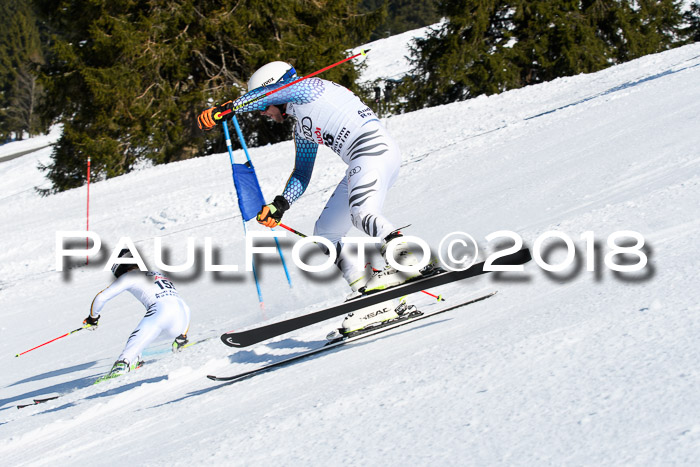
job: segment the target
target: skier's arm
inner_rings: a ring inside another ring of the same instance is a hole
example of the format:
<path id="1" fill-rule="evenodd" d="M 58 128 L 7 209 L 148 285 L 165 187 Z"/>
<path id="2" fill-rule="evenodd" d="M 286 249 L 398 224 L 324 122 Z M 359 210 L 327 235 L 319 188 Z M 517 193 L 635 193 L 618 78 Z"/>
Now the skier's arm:
<path id="1" fill-rule="evenodd" d="M 93 318 L 98 317 L 102 309 L 107 302 L 126 290 L 131 285 L 134 275 L 127 273 L 121 276 L 117 279 L 109 286 L 96 295 L 92 302 L 89 316 Z"/>
<path id="2" fill-rule="evenodd" d="M 317 78 L 310 78 L 280 90 L 270 95 L 267 94 L 283 87 L 288 83 L 283 82 L 257 88 L 232 101 L 205 110 L 197 118 L 199 128 L 203 130 L 210 130 L 220 121 L 230 119 L 234 114 L 255 111 L 264 111 L 271 105 L 280 105 L 288 103 L 303 104 L 316 100 L 322 93 L 325 86 L 323 81 Z"/>
<path id="3" fill-rule="evenodd" d="M 279 224 L 285 211 L 289 209 L 291 204 L 303 194 L 309 184 L 318 148 L 318 144 L 301 138 L 295 134 L 296 157 L 294 170 L 288 180 L 282 195 L 278 195 L 272 203 L 262 207 L 256 218 L 259 223 L 267 227 L 272 228 Z"/>
<path id="4" fill-rule="evenodd" d="M 288 83 L 283 82 L 257 88 L 245 94 L 232 102 L 230 108 L 235 109 L 234 113 L 240 113 L 254 111 L 264 111 L 269 105 L 280 105 L 288 103 L 301 104 L 305 104 L 313 101 L 321 95 L 324 89 L 324 85 L 321 79 L 315 78 L 311 78 L 299 82 L 267 96 L 264 95 L 283 87 Z"/>
<path id="5" fill-rule="evenodd" d="M 319 144 L 303 139 L 295 134 L 295 144 L 296 150 L 295 167 L 287 182 L 284 190 L 282 196 L 286 199 L 290 206 L 301 196 L 309 185 L 314 166 Z"/>

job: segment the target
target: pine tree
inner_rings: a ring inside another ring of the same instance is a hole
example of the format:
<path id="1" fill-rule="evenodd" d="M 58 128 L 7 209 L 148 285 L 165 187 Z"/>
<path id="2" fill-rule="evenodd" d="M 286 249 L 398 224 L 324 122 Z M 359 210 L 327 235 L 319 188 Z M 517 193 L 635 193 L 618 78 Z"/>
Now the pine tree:
<path id="1" fill-rule="evenodd" d="M 369 12 L 380 10 L 385 13 L 384 19 L 379 26 L 374 29 L 369 39 L 371 41 L 384 38 L 436 23 L 441 19 L 437 12 L 438 0 L 362 0 L 360 7 L 360 11 Z"/>
<path id="2" fill-rule="evenodd" d="M 690 43 L 700 41 L 700 4 L 696 1 L 690 5 L 690 8 L 683 15 L 683 19 L 687 26 L 683 28 L 682 32 L 685 42 Z"/>
<path id="3" fill-rule="evenodd" d="M 551 80 L 557 77 L 597 71 L 608 66 L 614 51 L 596 34 L 595 7 L 600 2 L 594 1 L 592 6 L 577 0 L 555 1 L 519 1 L 513 20 L 513 33 L 518 42 L 514 45 L 515 56 L 514 65 L 520 69 L 520 85 L 528 85 Z"/>
<path id="4" fill-rule="evenodd" d="M 677 37 L 682 25 L 681 0 L 651 0 L 617 1 L 607 0 L 599 9 L 598 20 L 596 26 L 606 40 L 615 50 L 615 58 L 612 64 L 625 62 L 648 54 L 660 52 L 679 44 Z"/>
<path id="5" fill-rule="evenodd" d="M 206 154 L 223 148 L 221 132 L 202 133 L 195 125 L 196 115 L 207 107 L 239 96 L 244 92 L 247 78 L 256 69 L 271 60 L 289 61 L 302 73 L 314 71 L 345 56 L 348 43 L 358 38 L 366 38 L 376 20 L 373 15 L 356 15 L 357 0 L 334 1 L 262 0 L 184 0 L 176 2 L 165 0 L 34 0 L 53 34 L 50 62 L 45 69 L 48 94 L 47 115 L 64 122 L 64 134 L 54 149 L 52 162 L 45 168 L 54 187 L 46 193 L 77 187 L 84 183 L 84 163 L 87 156 L 92 158 L 93 178 L 108 178 L 128 172 L 141 160 L 147 159 L 157 164 Z M 258 117 L 250 115 L 240 119 L 245 127 L 250 144 L 263 144 L 290 137 L 289 133 L 275 133 Z M 323 76 L 353 88 L 358 72 L 350 64 L 330 71 Z"/>
<path id="6" fill-rule="evenodd" d="M 412 73 L 398 90 L 404 99 L 403 111 L 466 99 L 481 94 L 489 94 L 579 73 L 588 73 L 651 53 L 658 52 L 683 43 L 681 1 L 675 0 L 443 0 L 438 10 L 447 20 L 441 27 L 433 31 L 424 39 L 416 41 L 412 51 Z"/>
<path id="7" fill-rule="evenodd" d="M 45 130 L 37 110 L 42 90 L 37 78 L 37 67 L 42 63 L 43 57 L 39 31 L 33 11 L 26 3 L 18 0 L 10 0 L 0 4 L 0 141 L 13 136 L 21 140 L 23 134 L 33 135 Z"/>
<path id="8" fill-rule="evenodd" d="M 442 27 L 432 29 L 424 39 L 417 39 L 411 48 L 413 72 L 398 92 L 409 97 L 405 110 L 412 110 L 423 107 L 444 104 L 469 98 L 480 94 L 500 92 L 518 80 L 517 75 L 509 64 L 513 54 L 507 46 L 512 36 L 508 28 L 511 21 L 512 10 L 510 1 L 500 0 L 467 1 L 462 0 L 445 0 L 439 5 L 438 12 L 449 19 Z"/>

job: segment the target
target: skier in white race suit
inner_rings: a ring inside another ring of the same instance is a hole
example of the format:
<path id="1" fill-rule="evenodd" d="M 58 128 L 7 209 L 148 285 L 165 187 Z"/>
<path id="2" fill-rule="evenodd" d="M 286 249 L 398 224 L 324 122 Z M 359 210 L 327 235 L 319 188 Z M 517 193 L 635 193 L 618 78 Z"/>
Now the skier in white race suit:
<path id="1" fill-rule="evenodd" d="M 100 313 L 107 302 L 127 290 L 143 304 L 147 312 L 129 337 L 125 346 L 108 375 L 99 380 L 116 377 L 139 367 L 144 363 L 140 360 L 141 352 L 151 343 L 162 335 L 169 339 L 175 339 L 172 345 L 173 351 L 177 351 L 187 344 L 187 334 L 190 322 L 190 309 L 180 296 L 174 285 L 163 273 L 155 271 L 141 272 L 135 264 L 119 264 L 115 263 L 111 269 L 117 279 L 110 285 L 95 296 L 91 306 L 90 313 L 83 323 L 91 326 L 87 329 L 96 329 L 100 318 Z M 120 252 L 119 257 L 131 257 L 131 253 L 127 248 Z"/>
<path id="2" fill-rule="evenodd" d="M 401 161 L 400 149 L 373 111 L 348 89 L 336 83 L 315 77 L 306 79 L 266 96 L 270 92 L 283 87 L 298 78 L 295 68 L 284 62 L 272 62 L 258 69 L 248 81 L 248 93 L 235 100 L 206 110 L 199 115 L 198 124 L 201 129 L 210 130 L 218 123 L 238 113 L 256 111 L 280 123 L 290 115 L 296 120 L 294 134 L 296 152 L 295 165 L 281 195 L 275 197 L 273 202 L 263 207 L 257 217 L 259 223 L 271 228 L 279 224 L 283 214 L 304 192 L 309 184 L 319 145 L 326 146 L 336 153 L 348 165 L 345 173 L 315 224 L 314 235 L 326 238 L 334 245 L 337 255 L 336 264 L 355 295 L 363 286 L 365 291 L 378 290 L 400 284 L 419 275 L 418 271 L 409 272 L 399 271 L 389 266 L 372 275 L 366 273 L 363 265 L 357 263 L 355 256 L 346 251 L 341 240 L 354 226 L 368 235 L 381 239 L 381 254 L 386 259 L 386 246 L 389 241 L 401 237 L 400 231 L 381 212 L 388 191 L 397 179 Z M 361 319 L 356 323 L 361 313 L 356 312 L 343 325 L 347 332 L 363 327 L 372 321 L 392 319 L 397 316 L 392 307 L 385 313 L 371 314 L 369 321 Z M 414 266 L 417 262 L 404 243 L 399 243 L 393 253 L 395 261 L 403 266 Z M 373 309 L 385 309 L 389 303 L 372 306 Z"/>

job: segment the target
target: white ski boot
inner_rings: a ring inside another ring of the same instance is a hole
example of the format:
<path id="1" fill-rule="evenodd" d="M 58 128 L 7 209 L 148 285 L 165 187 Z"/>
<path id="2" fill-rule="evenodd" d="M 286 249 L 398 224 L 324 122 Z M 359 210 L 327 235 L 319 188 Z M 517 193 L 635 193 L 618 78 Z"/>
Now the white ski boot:
<path id="1" fill-rule="evenodd" d="M 402 284 L 422 275 L 418 269 L 410 271 L 400 271 L 391 266 L 386 260 L 387 246 L 392 240 L 399 242 L 394 248 L 393 255 L 395 262 L 402 266 L 411 268 L 417 265 L 418 261 L 416 257 L 410 250 L 407 243 L 396 240 L 403 236 L 401 232 L 397 230 L 388 235 L 382 242 L 381 253 L 387 263 L 384 269 L 374 273 L 367 283 L 362 291 L 364 293 L 381 290 L 398 285 Z"/>
<path id="2" fill-rule="evenodd" d="M 346 296 L 346 301 L 359 297 L 363 294 L 360 290 L 364 289 L 368 281 L 372 276 L 374 271 L 370 263 L 366 263 L 362 275 L 353 280 L 348 283 L 351 289 L 351 293 Z"/>
<path id="3" fill-rule="evenodd" d="M 400 300 L 397 307 L 395 299 L 390 300 L 377 304 L 369 306 L 348 314 L 344 319 L 341 328 L 335 330 L 331 332 L 326 336 L 327 340 L 332 342 L 338 340 L 355 332 L 365 330 L 370 330 L 383 324 L 396 319 L 412 316 L 416 313 L 420 313 L 414 305 L 408 305 L 404 296 Z"/>
<path id="4" fill-rule="evenodd" d="M 395 312 L 396 305 L 394 300 L 389 300 L 384 302 L 366 307 L 348 314 L 343 321 L 341 331 L 344 335 L 355 331 L 372 327 L 382 323 L 397 318 L 399 315 Z"/>

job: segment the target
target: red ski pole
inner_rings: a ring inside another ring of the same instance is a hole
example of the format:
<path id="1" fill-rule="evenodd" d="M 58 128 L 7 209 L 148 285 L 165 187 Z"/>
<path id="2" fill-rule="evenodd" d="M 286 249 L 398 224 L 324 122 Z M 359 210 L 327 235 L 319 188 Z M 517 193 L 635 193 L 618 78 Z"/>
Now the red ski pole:
<path id="1" fill-rule="evenodd" d="M 280 223 L 279 226 L 299 236 L 303 238 L 304 238 L 308 237 L 304 234 L 284 224 Z"/>
<path id="2" fill-rule="evenodd" d="M 86 324 L 80 328 L 76 329 L 56 338 L 50 340 L 33 348 L 23 352 L 15 355 L 15 357 L 18 357 L 29 352 L 48 344 L 55 341 L 68 336 L 74 333 L 92 326 L 88 324 Z"/>
<path id="3" fill-rule="evenodd" d="M 316 71 L 306 76 L 297 79 L 279 88 L 270 91 L 261 95 L 256 98 L 241 104 L 234 108 L 228 109 L 214 115 L 214 120 L 219 120 L 227 115 L 240 109 L 247 105 L 251 104 L 295 84 L 299 82 L 317 75 L 329 69 L 346 62 L 361 55 L 365 55 L 371 49 L 366 49 L 352 56 L 348 57 L 333 64 Z"/>

